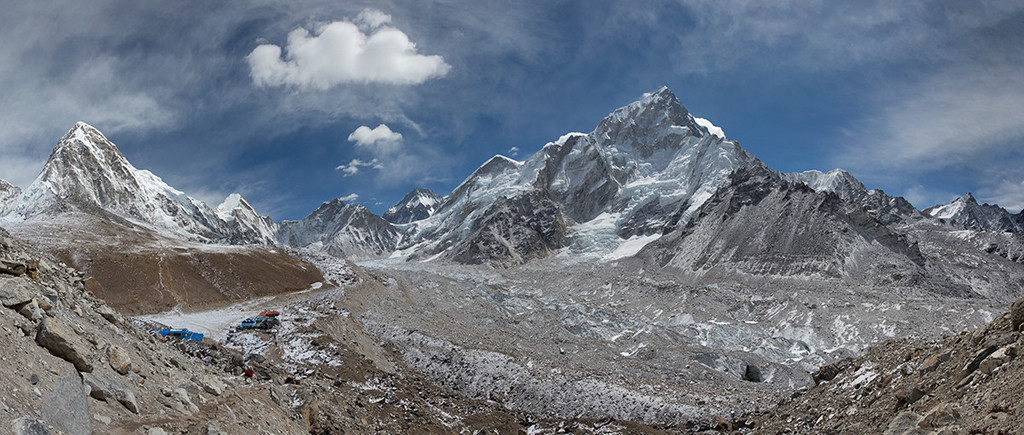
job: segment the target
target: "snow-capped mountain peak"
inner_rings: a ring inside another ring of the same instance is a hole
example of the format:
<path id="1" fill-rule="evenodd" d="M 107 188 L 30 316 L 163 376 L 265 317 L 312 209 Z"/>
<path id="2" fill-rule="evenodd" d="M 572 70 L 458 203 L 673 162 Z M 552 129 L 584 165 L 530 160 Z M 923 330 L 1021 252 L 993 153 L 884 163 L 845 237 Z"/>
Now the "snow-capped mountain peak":
<path id="1" fill-rule="evenodd" d="M 437 205 L 444 199 L 432 191 L 424 188 L 416 188 L 410 192 L 400 201 L 385 212 L 382 216 L 384 219 L 396 224 L 402 224 L 417 221 L 430 217 L 435 212 Z"/>
<path id="2" fill-rule="evenodd" d="M 55 147 L 39 176 L 22 194 L 14 211 L 24 217 L 43 216 L 58 212 L 54 206 L 69 202 L 98 208 L 136 222 L 149 225 L 162 232 L 207 242 L 249 243 L 272 244 L 269 219 L 262 218 L 239 196 L 227 202 L 234 206 L 229 209 L 224 204 L 223 215 L 233 217 L 229 223 L 206 204 L 172 187 L 150 171 L 135 168 L 114 144 L 98 130 L 85 122 L 78 122 L 62 138 Z M 239 214 L 240 207 L 245 210 Z"/>
<path id="3" fill-rule="evenodd" d="M 250 204 L 238 193 L 232 193 L 225 198 L 225 200 L 214 209 L 217 215 L 222 219 L 227 221 L 235 219 L 233 212 L 237 209 L 242 210 L 253 210 Z"/>
<path id="4" fill-rule="evenodd" d="M 555 242 L 542 244 L 547 251 L 564 243 L 549 236 L 565 225 L 574 227 L 570 250 L 588 256 L 603 257 L 610 252 L 624 252 L 620 247 L 627 243 L 632 253 L 661 234 L 667 227 L 687 218 L 739 167 L 765 166 L 733 142 L 724 139 L 724 134 L 710 122 L 699 123 L 668 88 L 662 88 L 608 114 L 589 134 L 575 133 L 562 136 L 522 162 L 496 155 L 482 165 L 446 197 L 431 217 L 418 222 L 402 250 L 432 258 L 481 231 L 473 222 L 510 222 L 505 218 L 510 208 L 540 207 L 554 210 L 536 215 L 526 225 L 509 232 L 520 240 L 546 240 Z M 515 252 L 513 258 L 527 258 L 530 254 L 506 247 L 520 245 L 500 237 L 484 244 Z M 489 234 L 504 233 L 492 227 Z"/>
<path id="5" fill-rule="evenodd" d="M 334 199 L 324 203 L 308 216 L 298 221 L 282 221 L 277 228 L 276 237 L 279 243 L 292 247 L 322 250 L 336 256 L 351 258 L 372 258 L 388 254 L 394 250 L 401 237 L 397 230 L 387 221 L 375 215 L 361 205 L 347 204 L 342 199 Z"/>
<path id="6" fill-rule="evenodd" d="M 781 174 L 784 179 L 791 183 L 802 182 L 816 191 L 823 192 L 831 192 L 836 194 L 841 198 L 847 201 L 859 201 L 869 193 L 863 184 L 847 171 L 838 168 L 827 172 L 822 172 L 818 170 L 810 170 L 802 172 L 786 173 Z"/>
<path id="7" fill-rule="evenodd" d="M 949 204 L 943 205 L 939 205 L 926 209 L 925 212 L 933 217 L 941 219 L 953 219 L 966 213 L 971 207 L 978 206 L 978 202 L 969 191 L 968 193 L 957 198 Z"/>
<path id="8" fill-rule="evenodd" d="M 16 204 L 17 199 L 21 193 L 21 189 L 18 187 L 11 184 L 4 180 L 0 179 L 0 216 L 6 215 Z"/>
<path id="9" fill-rule="evenodd" d="M 947 221 L 955 226 L 967 229 L 983 231 L 1008 231 L 1020 233 L 1024 233 L 1024 222 L 1019 215 L 1012 214 L 998 205 L 979 204 L 971 193 L 967 193 L 948 204 L 935 206 L 924 210 L 924 214 Z"/>

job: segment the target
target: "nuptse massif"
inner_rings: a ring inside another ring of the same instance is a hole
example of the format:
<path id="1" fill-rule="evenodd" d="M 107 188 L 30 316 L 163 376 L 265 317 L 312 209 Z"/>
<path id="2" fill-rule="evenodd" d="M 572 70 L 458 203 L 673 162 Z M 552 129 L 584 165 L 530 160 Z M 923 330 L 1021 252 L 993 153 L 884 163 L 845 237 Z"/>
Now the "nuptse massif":
<path id="1" fill-rule="evenodd" d="M 629 420 L 645 424 L 679 425 L 716 415 L 737 415 L 766 406 L 815 381 L 810 375 L 824 365 L 862 354 L 870 345 L 892 338 L 932 339 L 986 323 L 1024 293 L 1024 214 L 977 202 L 970 193 L 950 203 L 919 211 L 905 199 L 867 188 L 846 171 L 775 172 L 707 120 L 691 115 L 669 88 L 663 88 L 607 115 L 591 133 L 568 133 L 522 161 L 500 156 L 488 160 L 445 197 L 418 187 L 381 216 L 338 199 L 325 202 L 303 220 L 274 222 L 235 193 L 214 208 L 168 185 L 150 171 L 137 169 L 95 128 L 79 122 L 58 143 L 37 179 L 23 191 L 0 180 L 0 226 L 97 278 L 103 287 L 95 293 L 126 315 L 148 314 L 183 306 L 200 309 L 303 288 L 326 279 L 324 271 L 353 260 L 382 282 L 360 302 L 362 332 L 395 348 L 403 363 L 436 384 L 513 409 L 549 417 Z"/>

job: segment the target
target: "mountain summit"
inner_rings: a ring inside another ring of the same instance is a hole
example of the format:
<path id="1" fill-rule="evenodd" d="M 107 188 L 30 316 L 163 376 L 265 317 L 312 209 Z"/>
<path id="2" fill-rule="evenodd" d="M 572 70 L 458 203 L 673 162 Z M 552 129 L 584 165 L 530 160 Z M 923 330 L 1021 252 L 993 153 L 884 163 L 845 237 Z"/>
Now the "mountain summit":
<path id="1" fill-rule="evenodd" d="M 669 88 L 662 88 L 609 114 L 590 134 L 570 133 L 547 145 L 522 162 L 498 155 L 482 165 L 438 205 L 433 215 L 420 221 L 400 248 L 404 251 L 432 257 L 443 253 L 462 262 L 477 262 L 466 253 L 474 253 L 489 259 L 506 254 L 509 259 L 535 258 L 532 253 L 520 251 L 529 246 L 550 254 L 567 247 L 577 257 L 588 258 L 631 255 L 681 220 L 685 220 L 727 180 L 730 173 L 739 168 L 766 167 L 760 161 L 745 151 L 735 142 L 725 139 L 721 130 L 706 120 L 694 118 Z M 516 208 L 546 210 L 522 221 L 497 218 L 508 214 L 512 203 Z M 449 251 L 453 247 L 483 235 L 495 252 L 465 246 Z M 476 222 L 508 222 L 516 227 L 482 229 Z M 504 234 L 515 239 L 499 238 L 491 241 L 494 234 Z"/>
<path id="2" fill-rule="evenodd" d="M 416 221 L 424 219 L 432 215 L 435 210 L 435 206 L 441 202 L 443 198 L 432 191 L 424 188 L 417 188 L 410 192 L 400 201 L 395 205 L 386 211 L 382 216 L 386 220 L 394 224 L 402 224 Z"/>
<path id="3" fill-rule="evenodd" d="M 924 213 L 935 218 L 942 219 L 959 228 L 983 231 L 1006 231 L 1018 233 L 1024 233 L 1024 221 L 1020 214 L 1014 215 L 998 205 L 979 204 L 970 192 L 947 204 L 934 206 L 924 210 Z"/>
<path id="4" fill-rule="evenodd" d="M 102 210 L 127 219 L 154 227 L 158 230 L 206 242 L 254 244 L 273 244 L 273 232 L 266 220 L 254 212 L 234 214 L 229 210 L 222 216 L 201 201 L 197 200 L 170 186 L 152 172 L 135 168 L 114 144 L 95 128 L 83 122 L 78 122 L 58 142 L 39 176 L 23 193 L 14 211 L 25 217 L 45 215 L 57 213 L 62 204 L 73 204 Z M 240 196 L 235 202 L 251 208 Z"/>

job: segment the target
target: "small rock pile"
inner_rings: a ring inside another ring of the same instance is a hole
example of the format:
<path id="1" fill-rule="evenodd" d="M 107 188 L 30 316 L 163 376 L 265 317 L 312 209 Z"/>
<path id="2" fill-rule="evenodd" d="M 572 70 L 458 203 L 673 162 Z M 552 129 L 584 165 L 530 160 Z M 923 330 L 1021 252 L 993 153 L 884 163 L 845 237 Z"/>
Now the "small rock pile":
<path id="1" fill-rule="evenodd" d="M 887 342 L 872 348 L 862 357 L 845 360 L 823 367 L 814 376 L 817 385 L 805 391 L 798 392 L 774 409 L 751 416 L 757 433 L 809 433 L 964 434 L 971 433 L 1000 434 L 1020 433 L 1024 425 L 1024 402 L 1020 399 L 1024 390 L 1024 337 L 1024 297 L 1014 303 L 1010 311 L 973 332 L 965 332 L 932 342 L 924 342 L 907 339 Z"/>

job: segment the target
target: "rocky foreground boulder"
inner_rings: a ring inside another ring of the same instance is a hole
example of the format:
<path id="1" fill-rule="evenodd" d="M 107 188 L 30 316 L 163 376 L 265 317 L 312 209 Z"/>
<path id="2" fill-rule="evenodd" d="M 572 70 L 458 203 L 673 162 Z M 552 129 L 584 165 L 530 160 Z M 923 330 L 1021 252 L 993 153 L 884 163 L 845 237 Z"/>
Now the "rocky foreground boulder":
<path id="1" fill-rule="evenodd" d="M 1002 434 L 1019 433 L 1024 427 L 1024 403 L 1021 399 L 1024 388 L 1024 334 L 1020 331 L 1024 318 L 1024 298 L 1012 304 L 1011 311 L 997 316 L 993 321 L 975 331 L 962 333 L 931 342 L 907 339 L 886 342 L 872 348 L 863 356 L 824 367 L 815 374 L 816 386 L 797 393 L 774 409 L 742 418 L 725 429 L 750 426 L 755 433 L 848 433 L 921 434 L 937 433 L 960 434 Z"/>

